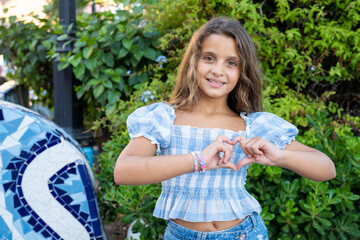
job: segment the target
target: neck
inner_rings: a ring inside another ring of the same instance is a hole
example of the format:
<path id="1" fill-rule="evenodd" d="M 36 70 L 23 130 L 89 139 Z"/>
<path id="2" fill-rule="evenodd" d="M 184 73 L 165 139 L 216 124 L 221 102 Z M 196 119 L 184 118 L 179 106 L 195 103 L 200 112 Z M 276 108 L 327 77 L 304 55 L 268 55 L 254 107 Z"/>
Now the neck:
<path id="1" fill-rule="evenodd" d="M 227 103 L 227 99 L 225 98 L 218 99 L 210 98 L 201 98 L 197 105 L 194 107 L 194 111 L 208 115 L 215 114 L 227 114 L 231 112 L 232 112 Z"/>

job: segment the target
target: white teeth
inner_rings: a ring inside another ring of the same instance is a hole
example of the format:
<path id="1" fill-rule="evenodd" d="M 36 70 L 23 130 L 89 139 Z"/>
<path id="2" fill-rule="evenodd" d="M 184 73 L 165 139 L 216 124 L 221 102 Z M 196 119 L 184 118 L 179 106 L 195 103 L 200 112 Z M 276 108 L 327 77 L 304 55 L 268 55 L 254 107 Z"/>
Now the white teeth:
<path id="1" fill-rule="evenodd" d="M 216 82 L 212 80 L 208 79 L 208 81 L 214 84 L 218 84 L 219 85 L 224 83 L 218 82 Z"/>

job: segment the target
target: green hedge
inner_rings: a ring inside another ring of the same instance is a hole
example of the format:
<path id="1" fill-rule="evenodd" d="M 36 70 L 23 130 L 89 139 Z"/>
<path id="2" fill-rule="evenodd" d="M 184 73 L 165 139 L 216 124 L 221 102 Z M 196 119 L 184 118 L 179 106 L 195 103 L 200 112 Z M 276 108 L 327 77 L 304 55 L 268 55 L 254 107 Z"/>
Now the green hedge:
<path id="1" fill-rule="evenodd" d="M 162 236 L 164 229 L 164 220 L 154 218 L 151 214 L 160 190 L 160 184 L 139 186 L 114 186 L 112 178 L 113 169 L 117 156 L 129 141 L 125 123 L 127 116 L 137 108 L 155 101 L 168 100 L 174 81 L 174 71 L 178 65 L 185 47 L 193 32 L 209 18 L 219 15 L 229 15 L 241 21 L 249 32 L 257 45 L 262 66 L 265 73 L 264 86 L 264 107 L 266 111 L 273 112 L 298 126 L 300 130 L 297 140 L 322 151 L 329 155 L 335 163 L 338 177 L 328 182 L 313 182 L 284 169 L 253 164 L 250 168 L 246 187 L 259 201 L 263 208 L 262 215 L 268 227 L 270 239 L 359 239 L 359 203 L 360 151 L 358 101 L 343 103 L 342 95 L 356 96 L 360 60 L 359 2 L 353 1 L 281 1 L 252 3 L 248 1 L 216 0 L 201 1 L 191 0 L 176 1 L 164 0 L 157 4 L 146 6 L 146 18 L 161 34 L 160 45 L 167 57 L 167 62 L 162 68 L 158 67 L 146 83 L 138 85 L 130 100 L 121 102 L 111 115 L 96 121 L 95 128 L 106 127 L 113 133 L 110 141 L 104 144 L 104 153 L 99 157 L 100 169 L 97 178 L 102 189 L 100 196 L 104 216 L 109 216 L 109 220 L 119 214 L 123 216 L 120 221 L 129 222 L 138 219 L 137 227 L 145 239 L 157 239 Z M 142 100 L 146 91 L 151 92 L 155 98 L 146 102 Z M 347 92 L 343 89 L 343 85 L 354 86 Z M 140 219 L 145 220 L 145 225 L 140 223 Z"/>
<path id="2" fill-rule="evenodd" d="M 333 0 L 319 1 L 303 0 L 299 1 L 279 0 L 275 1 L 219 0 L 163 0 L 159 1 L 139 0 L 145 7 L 135 5 L 129 11 L 107 12 L 92 14 L 79 13 L 77 17 L 77 39 L 67 43 L 75 46 L 73 53 L 59 56 L 56 52 L 55 39 L 66 39 L 66 32 L 50 19 L 39 19 L 42 25 L 17 21 L 14 17 L 0 20 L 0 51 L 15 69 L 11 77 L 31 88 L 48 104 L 52 105 L 52 59 L 58 56 L 61 60 L 60 69 L 70 65 L 81 83 L 76 89 L 78 97 L 83 97 L 87 105 L 86 115 L 94 130 L 105 129 L 112 133 L 111 139 L 103 145 L 96 176 L 99 184 L 99 196 L 105 220 L 113 220 L 120 214 L 124 222 L 142 219 L 146 225 L 138 223 L 137 227 L 142 232 L 144 239 L 159 238 L 164 230 L 164 220 L 152 218 L 152 211 L 160 190 L 159 184 L 140 186 L 115 186 L 113 182 L 113 168 L 117 157 L 129 140 L 125 124 L 127 116 L 137 108 L 151 102 L 167 100 L 171 92 L 177 67 L 188 41 L 195 30 L 210 18 L 219 15 L 227 15 L 239 20 L 251 35 L 256 45 L 265 75 L 264 84 L 264 107 L 266 111 L 273 112 L 298 126 L 300 130 L 297 140 L 325 152 L 334 160 L 337 170 L 337 179 L 322 183 L 312 182 L 280 168 L 251 165 L 246 188 L 260 201 L 263 208 L 262 215 L 268 227 L 271 239 L 359 239 L 359 211 L 360 145 L 359 134 L 360 120 L 359 116 L 360 38 L 360 1 L 337 1 Z M 155 62 L 160 55 L 166 56 L 166 62 Z M 148 89 L 154 97 L 144 94 Z M 47 95 L 42 95 L 43 90 L 47 90 Z"/>
<path id="3" fill-rule="evenodd" d="M 57 69 L 62 70 L 70 65 L 76 77 L 80 83 L 75 89 L 78 98 L 83 98 L 86 105 L 85 120 L 90 123 L 99 117 L 110 114 L 116 107 L 119 101 L 128 100 L 136 85 L 147 81 L 149 77 L 154 74 L 154 67 L 163 63 L 157 59 L 162 53 L 159 48 L 159 33 L 151 26 L 147 24 L 143 6 L 135 6 L 129 10 L 117 10 L 115 13 L 108 11 L 89 14 L 77 11 L 75 39 L 70 39 L 67 33 L 71 31 L 73 25 L 64 30 L 55 19 L 35 17 L 38 23 L 19 21 L 14 15 L 8 18 L 0 18 L 0 54 L 4 56 L 13 72 L 8 74 L 8 79 L 13 79 L 29 88 L 33 89 L 41 102 L 51 107 L 53 106 L 53 86 L 52 63 L 55 58 L 61 59 Z M 68 53 L 56 53 L 56 40 L 67 41 L 64 45 L 73 44 L 73 51 Z M 45 7 L 50 14 L 56 15 L 56 10 L 52 4 Z"/>
<path id="4" fill-rule="evenodd" d="M 13 80 L 21 84 L 26 88 L 32 88 L 40 101 L 49 106 L 52 107 L 53 103 L 53 88 L 52 63 L 47 57 L 47 52 L 53 47 L 56 42 L 55 26 L 52 20 L 34 16 L 34 19 L 39 23 L 30 22 L 26 22 L 22 20 L 18 20 L 15 15 L 8 18 L 0 18 L 0 53 L 8 61 L 9 65 L 8 67 L 14 71 L 8 73 L 7 78 Z M 6 14 L 7 9 L 3 10 Z"/>
<path id="5" fill-rule="evenodd" d="M 83 97 L 88 105 L 86 115 L 88 120 L 93 120 L 104 115 L 109 115 L 116 107 L 119 101 L 128 99 L 137 84 L 145 82 L 153 72 L 153 67 L 161 53 L 158 48 L 159 42 L 159 33 L 152 27 L 148 25 L 143 13 L 145 7 L 141 6 L 137 6 L 129 10 L 117 10 L 115 14 L 109 11 L 90 14 L 83 13 L 77 16 L 77 25 L 76 40 L 73 42 L 74 48 L 71 54 L 62 56 L 59 66 L 60 71 L 70 65 L 72 66 L 76 78 L 80 80 L 82 84 L 75 88 L 78 98 Z M 67 34 L 65 33 L 59 37 L 67 38 Z M 57 57 L 57 54 L 52 54 L 52 57 Z M 102 108 L 103 112 L 98 110 Z"/>
<path id="6" fill-rule="evenodd" d="M 352 134 L 352 128 L 348 125 L 333 121 L 328 110 L 324 104 L 318 108 L 318 101 L 299 99 L 298 105 L 306 104 L 308 108 L 303 108 L 304 112 L 286 117 L 287 107 L 282 105 L 273 108 L 274 112 L 293 122 L 305 126 L 296 139 L 328 154 L 336 164 L 337 172 L 337 177 L 329 182 L 314 182 L 301 177 L 288 170 L 275 167 L 266 167 L 254 164 L 249 168 L 246 188 L 258 199 L 263 208 L 262 215 L 268 227 L 270 239 L 355 239 L 360 238 L 359 223 L 359 199 L 360 153 L 360 139 Z M 114 220 L 118 214 L 124 215 L 120 221 L 127 222 L 142 219 L 149 227 L 138 223 L 139 229 L 145 239 L 158 239 L 164 231 L 165 224 L 163 220 L 152 217 L 152 212 L 160 190 L 160 184 L 137 186 L 116 186 L 113 182 L 112 177 L 114 165 L 117 157 L 128 142 L 129 138 L 125 123 L 127 116 L 138 107 L 146 105 L 153 101 L 160 101 L 168 98 L 171 81 L 165 85 L 155 79 L 151 84 L 143 84 L 133 95 L 130 101 L 123 102 L 110 118 L 105 118 L 103 123 L 99 120 L 98 124 L 103 124 L 110 128 L 113 133 L 112 140 L 104 144 L 104 150 L 99 159 L 99 167 L 100 171 L 96 176 L 101 188 L 100 195 L 103 213 L 110 220 Z M 156 97 L 148 102 L 141 101 L 143 93 L 148 90 Z"/>

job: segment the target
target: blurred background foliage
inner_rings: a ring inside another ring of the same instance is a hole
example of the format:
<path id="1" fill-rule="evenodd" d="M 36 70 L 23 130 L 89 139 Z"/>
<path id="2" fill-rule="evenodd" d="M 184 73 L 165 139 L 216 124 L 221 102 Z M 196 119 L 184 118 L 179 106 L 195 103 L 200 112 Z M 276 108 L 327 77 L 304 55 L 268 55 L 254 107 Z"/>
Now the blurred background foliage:
<path id="1" fill-rule="evenodd" d="M 126 125 L 126 117 L 137 108 L 153 102 L 168 100 L 175 80 L 176 72 L 185 48 L 194 31 L 209 19 L 216 16 L 229 16 L 240 21 L 255 41 L 264 74 L 264 109 L 288 120 L 299 128 L 298 141 L 325 152 L 336 163 L 337 177 L 331 181 L 319 183 L 305 179 L 285 169 L 252 165 L 249 170 L 247 188 L 260 202 L 263 207 L 262 215 L 268 227 L 270 239 L 359 239 L 360 145 L 359 131 L 360 123 L 359 113 L 360 101 L 360 0 L 332 0 L 317 1 L 309 0 L 294 1 L 290 0 L 263 1 L 233 0 L 166 0 L 156 1 L 136 0 L 130 1 L 115 1 L 116 10 L 91 13 L 78 11 L 76 38 L 67 44 L 74 44 L 74 51 L 66 56 L 56 53 L 56 37 L 66 39 L 66 32 L 57 25 L 55 11 L 48 6 L 49 18 L 41 20 L 40 27 L 13 19 L 1 19 L 0 32 L 0 51 L 14 68 L 13 78 L 40 93 L 44 88 L 49 93 L 40 100 L 52 105 L 52 61 L 56 56 L 61 59 L 60 69 L 71 65 L 80 83 L 75 89 L 78 97 L 82 97 L 87 105 L 85 115 L 88 127 L 95 131 L 98 137 L 103 136 L 96 174 L 99 188 L 99 198 L 104 219 L 108 222 L 118 218 L 124 222 L 138 221 L 134 228 L 142 233 L 142 239 L 161 238 L 165 225 L 163 221 L 152 217 L 152 211 L 160 190 L 160 184 L 137 186 L 116 186 L 113 182 L 113 167 L 118 155 L 129 141 Z"/>

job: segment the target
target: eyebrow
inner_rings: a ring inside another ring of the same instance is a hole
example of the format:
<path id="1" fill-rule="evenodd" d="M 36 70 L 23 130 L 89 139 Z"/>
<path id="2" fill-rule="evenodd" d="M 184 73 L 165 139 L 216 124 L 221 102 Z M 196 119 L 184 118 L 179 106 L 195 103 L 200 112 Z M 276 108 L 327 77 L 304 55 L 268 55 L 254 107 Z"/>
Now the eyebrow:
<path id="1" fill-rule="evenodd" d="M 201 52 L 200 55 L 215 55 L 216 57 L 216 54 L 215 53 L 210 51 L 205 51 L 207 52 Z M 239 57 L 233 56 L 226 56 L 227 59 L 238 60 L 239 62 L 240 58 Z"/>

